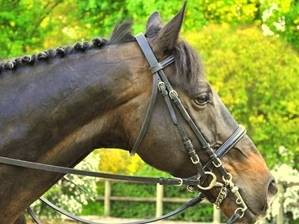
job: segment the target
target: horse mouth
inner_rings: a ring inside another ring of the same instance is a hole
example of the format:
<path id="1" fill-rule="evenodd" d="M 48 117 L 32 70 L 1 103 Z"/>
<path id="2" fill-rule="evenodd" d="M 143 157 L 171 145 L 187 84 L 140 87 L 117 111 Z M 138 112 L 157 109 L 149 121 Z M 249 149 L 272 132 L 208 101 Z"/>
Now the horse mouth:
<path id="1" fill-rule="evenodd" d="M 255 213 L 250 207 L 247 207 L 247 210 L 244 216 L 245 222 L 240 222 L 243 223 L 248 223 L 246 224 L 253 223 L 251 224 L 255 223 L 257 223 L 255 222 L 263 216 L 260 214 Z"/>
<path id="2" fill-rule="evenodd" d="M 248 205 L 249 204 L 245 202 L 247 206 L 247 209 L 240 223 L 252 224 L 257 222 L 259 220 L 263 218 L 264 216 L 265 218 L 266 212 L 267 214 L 266 210 L 260 211 L 262 212 L 257 212 Z"/>

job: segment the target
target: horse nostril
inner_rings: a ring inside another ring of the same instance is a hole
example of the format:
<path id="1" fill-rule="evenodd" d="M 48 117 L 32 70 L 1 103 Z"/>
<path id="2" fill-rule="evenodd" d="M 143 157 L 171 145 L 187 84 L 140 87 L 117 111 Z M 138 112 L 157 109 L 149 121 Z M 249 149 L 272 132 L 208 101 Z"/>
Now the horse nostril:
<path id="1" fill-rule="evenodd" d="M 269 182 L 268 191 L 271 195 L 275 195 L 278 191 L 276 183 L 274 179 L 273 179 Z"/>

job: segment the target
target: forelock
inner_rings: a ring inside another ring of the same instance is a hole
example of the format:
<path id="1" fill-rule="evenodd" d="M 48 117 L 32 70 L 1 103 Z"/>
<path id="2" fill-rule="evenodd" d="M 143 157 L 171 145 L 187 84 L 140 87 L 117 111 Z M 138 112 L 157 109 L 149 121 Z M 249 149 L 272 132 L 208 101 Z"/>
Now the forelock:
<path id="1" fill-rule="evenodd" d="M 175 48 L 173 54 L 175 58 L 175 62 L 176 72 L 175 76 L 170 77 L 171 80 L 173 84 L 182 88 L 187 94 L 192 95 L 195 93 L 199 86 L 199 80 L 204 78 L 203 66 L 200 59 L 195 50 L 190 47 L 185 41 L 180 41 Z"/>

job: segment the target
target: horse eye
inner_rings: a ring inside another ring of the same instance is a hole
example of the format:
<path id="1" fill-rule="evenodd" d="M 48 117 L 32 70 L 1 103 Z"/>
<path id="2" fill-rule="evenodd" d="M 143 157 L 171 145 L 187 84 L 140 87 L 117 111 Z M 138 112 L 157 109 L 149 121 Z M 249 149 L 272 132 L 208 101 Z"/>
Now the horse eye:
<path id="1" fill-rule="evenodd" d="M 196 104 L 200 106 L 202 106 L 206 104 L 210 101 L 210 98 L 208 93 L 201 93 L 201 94 L 197 96 L 193 99 Z"/>

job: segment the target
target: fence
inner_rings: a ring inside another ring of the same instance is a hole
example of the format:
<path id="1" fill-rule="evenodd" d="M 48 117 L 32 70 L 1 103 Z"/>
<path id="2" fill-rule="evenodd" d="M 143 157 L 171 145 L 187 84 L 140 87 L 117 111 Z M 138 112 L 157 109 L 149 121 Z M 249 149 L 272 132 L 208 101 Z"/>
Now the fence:
<path id="1" fill-rule="evenodd" d="M 112 190 L 113 182 L 117 182 L 115 181 L 105 180 L 105 189 L 104 196 L 97 199 L 104 201 L 104 216 L 110 216 L 111 206 L 111 201 L 117 201 L 140 202 L 150 202 L 156 204 L 156 217 L 162 216 L 163 212 L 163 203 L 183 203 L 190 199 L 188 198 L 172 198 L 164 197 L 164 186 L 157 184 L 156 187 L 156 197 L 137 197 L 115 196 L 111 195 Z M 280 203 L 279 212 L 276 222 L 278 224 L 284 224 L 284 208 L 283 210 L 284 194 L 287 187 L 299 186 L 299 182 L 295 182 L 289 183 L 278 181 L 278 194 Z M 212 224 L 221 224 L 221 214 L 219 208 L 218 210 L 214 205 L 213 210 L 213 217 Z M 204 203 L 208 203 L 205 200 Z"/>
<path id="2" fill-rule="evenodd" d="M 165 197 L 164 196 L 164 186 L 163 186 L 159 184 L 156 185 L 156 197 L 136 197 L 116 196 L 112 196 L 111 194 L 112 190 L 113 182 L 117 182 L 115 181 L 105 180 L 105 189 L 104 196 L 97 199 L 105 201 L 104 202 L 104 215 L 106 216 L 110 216 L 111 206 L 111 201 L 117 201 L 138 202 L 148 202 L 155 203 L 156 207 L 156 217 L 162 216 L 163 212 L 163 204 L 166 203 L 183 203 L 190 199 L 191 198 L 179 198 L 171 197 L 173 198 Z M 214 205 L 213 212 L 213 221 L 210 223 L 216 224 L 220 224 L 221 222 L 221 214 L 219 209 L 217 209 Z M 204 201 L 205 204 L 208 201 Z"/>
<path id="3" fill-rule="evenodd" d="M 278 188 L 279 206 L 279 212 L 277 218 L 277 224 L 284 224 L 284 209 L 283 205 L 284 201 L 284 194 L 286 190 L 288 187 L 299 186 L 299 182 L 288 182 L 288 183 L 281 181 L 279 181 L 278 184 Z"/>

